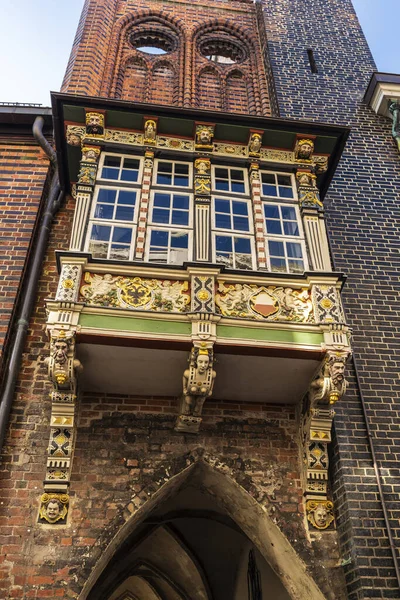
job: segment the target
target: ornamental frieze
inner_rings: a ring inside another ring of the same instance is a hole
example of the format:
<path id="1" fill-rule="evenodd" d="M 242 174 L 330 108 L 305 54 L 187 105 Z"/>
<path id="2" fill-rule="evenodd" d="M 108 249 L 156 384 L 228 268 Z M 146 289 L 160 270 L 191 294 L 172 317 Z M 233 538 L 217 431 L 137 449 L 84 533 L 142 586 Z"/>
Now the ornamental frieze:
<path id="1" fill-rule="evenodd" d="M 236 318 L 253 319 L 264 321 L 284 321 L 310 323 L 314 322 L 313 307 L 310 292 L 306 287 L 296 290 L 275 286 L 262 286 L 243 284 L 226 284 L 220 280 L 216 297 L 217 312 L 223 316 Z"/>
<path id="2" fill-rule="evenodd" d="M 142 310 L 160 312 L 178 312 L 185 313 L 190 310 L 190 301 L 189 284 L 185 281 L 161 280 L 136 277 L 114 276 L 110 274 L 99 275 L 86 272 L 84 276 L 85 283 L 80 289 L 81 300 L 89 305 L 120 308 L 134 310 Z"/>

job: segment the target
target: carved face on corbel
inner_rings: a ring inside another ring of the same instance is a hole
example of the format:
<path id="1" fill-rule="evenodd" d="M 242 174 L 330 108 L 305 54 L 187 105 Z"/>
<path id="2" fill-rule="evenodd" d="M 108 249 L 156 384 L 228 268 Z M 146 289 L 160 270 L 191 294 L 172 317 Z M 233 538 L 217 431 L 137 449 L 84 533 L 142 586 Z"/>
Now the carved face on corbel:
<path id="1" fill-rule="evenodd" d="M 150 119 L 146 121 L 144 127 L 145 141 L 146 143 L 153 142 L 155 141 L 156 137 L 156 123 L 155 121 Z"/>
<path id="2" fill-rule="evenodd" d="M 104 135 L 104 116 L 102 113 L 88 112 L 86 115 L 86 133 L 89 135 Z"/>
<path id="3" fill-rule="evenodd" d="M 50 494 L 44 493 L 41 498 L 41 505 L 39 513 L 39 518 L 51 524 L 52 524 L 65 519 L 68 511 L 68 506 L 69 498 L 67 494 Z"/>
<path id="4" fill-rule="evenodd" d="M 80 146 L 81 144 L 81 140 L 80 136 L 75 133 L 67 133 L 67 144 L 73 146 Z"/>
<path id="5" fill-rule="evenodd" d="M 315 181 L 316 179 L 315 174 L 314 176 L 311 172 L 303 171 L 298 171 L 296 174 L 297 181 L 300 186 L 306 186 L 311 187 L 311 186 L 315 187 L 316 183 Z"/>
<path id="6" fill-rule="evenodd" d="M 310 160 L 312 156 L 314 149 L 314 143 L 312 139 L 299 139 L 296 144 L 295 153 L 295 158 L 298 160 Z"/>
<path id="7" fill-rule="evenodd" d="M 331 379 L 333 383 L 336 387 L 338 387 L 342 384 L 344 380 L 344 376 L 345 364 L 343 361 L 339 360 L 334 360 L 330 366 L 329 368 Z"/>
<path id="8" fill-rule="evenodd" d="M 100 148 L 92 147 L 83 147 L 82 152 L 82 160 L 83 162 L 96 163 L 100 154 Z"/>
<path id="9" fill-rule="evenodd" d="M 195 160 L 195 164 L 196 174 L 199 175 L 207 175 L 210 169 L 210 161 L 205 159 L 200 158 Z"/>
<path id="10" fill-rule="evenodd" d="M 69 343 L 67 342 L 65 338 L 57 338 L 53 345 L 53 353 L 52 355 L 56 364 L 63 365 L 67 362 L 68 358 Z"/>
<path id="11" fill-rule="evenodd" d="M 200 352 L 198 357 L 197 360 L 197 369 L 200 374 L 202 374 L 206 372 L 210 364 L 210 358 L 207 351 L 207 353 Z"/>
<path id="12" fill-rule="evenodd" d="M 202 147 L 207 147 L 211 146 L 214 134 L 214 128 L 210 126 L 204 125 L 196 125 L 196 145 Z"/>
<path id="13" fill-rule="evenodd" d="M 257 133 L 253 133 L 251 136 L 249 144 L 249 153 L 254 155 L 254 154 L 258 155 L 260 153 L 262 136 L 261 135 Z"/>
<path id="14" fill-rule="evenodd" d="M 328 528 L 334 520 L 333 509 L 333 503 L 327 500 L 323 501 L 311 500 L 307 502 L 306 508 L 308 521 L 316 528 L 322 530 Z"/>

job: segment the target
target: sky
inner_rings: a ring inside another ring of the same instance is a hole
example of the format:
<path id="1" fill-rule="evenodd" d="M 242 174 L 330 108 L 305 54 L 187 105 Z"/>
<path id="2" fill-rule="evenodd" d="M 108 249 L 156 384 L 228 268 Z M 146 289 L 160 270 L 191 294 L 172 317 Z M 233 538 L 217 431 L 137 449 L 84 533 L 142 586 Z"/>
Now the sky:
<path id="1" fill-rule="evenodd" d="M 72 45 L 84 0 L 0 0 L 1 18 L 0 57 L 0 102 L 16 102 L 37 103 L 50 106 L 50 91 L 59 91 Z M 400 73 L 400 55 L 398 48 L 400 13 L 400 0 L 353 0 L 354 5 L 379 71 L 393 73 Z"/>

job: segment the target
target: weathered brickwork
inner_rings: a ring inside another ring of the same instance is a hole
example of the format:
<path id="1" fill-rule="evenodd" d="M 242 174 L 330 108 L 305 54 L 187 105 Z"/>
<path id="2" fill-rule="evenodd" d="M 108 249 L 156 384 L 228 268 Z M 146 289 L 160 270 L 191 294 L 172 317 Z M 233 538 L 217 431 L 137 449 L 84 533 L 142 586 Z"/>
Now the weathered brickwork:
<path id="1" fill-rule="evenodd" d="M 216 3 L 209 0 L 200 6 L 182 2 L 170 2 L 167 7 L 163 1 L 152 0 L 150 9 L 147 2 L 125 2 L 88 0 L 85 6 L 61 91 L 84 95 L 120 98 L 125 100 L 156 103 L 264 115 L 270 114 L 270 101 L 261 50 L 257 16 L 254 4 L 246 0 Z M 219 52 L 214 40 L 227 44 L 233 39 L 238 57 L 237 63 L 229 65 L 210 61 L 205 56 Z M 133 26 L 138 48 L 152 43 L 147 41 L 149 35 L 159 34 L 161 42 L 166 44 L 167 53 L 161 56 L 137 51 L 128 38 Z M 214 45 L 208 45 L 211 38 Z"/>
<path id="2" fill-rule="evenodd" d="M 25 267 L 31 244 L 32 238 L 48 170 L 48 160 L 44 153 L 36 145 L 17 143 L 0 144 L 0 294 L 0 374 L 5 346 L 10 330 L 10 325 L 14 312 L 21 278 Z"/>
<path id="3" fill-rule="evenodd" d="M 370 422 L 393 533 L 399 546 L 399 517 L 400 505 L 398 431 L 399 370 L 398 347 L 400 316 L 398 311 L 400 210 L 399 205 L 400 161 L 390 134 L 390 122 L 376 115 L 363 102 L 363 96 L 375 65 L 349 0 L 305 3 L 300 0 L 273 1 L 263 4 L 270 55 L 281 116 L 351 125 L 352 132 L 326 201 L 328 225 L 336 269 L 349 275 L 343 296 L 348 320 L 354 330 L 353 347 L 358 366 L 360 382 Z M 400 598 L 400 592 L 396 579 L 374 473 L 357 385 L 354 380 L 345 400 L 338 408 L 335 423 L 337 443 L 334 476 L 338 521 L 344 556 L 353 560 L 346 568 L 350 598 Z M 318 69 L 318 74 L 311 73 L 306 49 L 313 49 Z"/>

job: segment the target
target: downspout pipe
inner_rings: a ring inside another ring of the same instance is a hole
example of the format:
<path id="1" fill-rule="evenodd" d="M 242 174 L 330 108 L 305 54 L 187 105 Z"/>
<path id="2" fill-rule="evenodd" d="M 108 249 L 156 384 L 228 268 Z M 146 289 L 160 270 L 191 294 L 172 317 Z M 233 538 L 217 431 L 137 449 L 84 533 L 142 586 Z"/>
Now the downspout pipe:
<path id="1" fill-rule="evenodd" d="M 47 155 L 54 170 L 47 199 L 44 208 L 31 261 L 24 286 L 16 325 L 16 329 L 7 365 L 5 370 L 0 400 L 0 454 L 2 450 L 7 431 L 8 423 L 18 377 L 29 324 L 33 311 L 36 299 L 38 284 L 48 243 L 52 222 L 62 203 L 63 193 L 60 187 L 56 153 L 43 135 L 44 118 L 38 116 L 35 120 L 33 127 L 33 134 L 35 139 Z"/>

